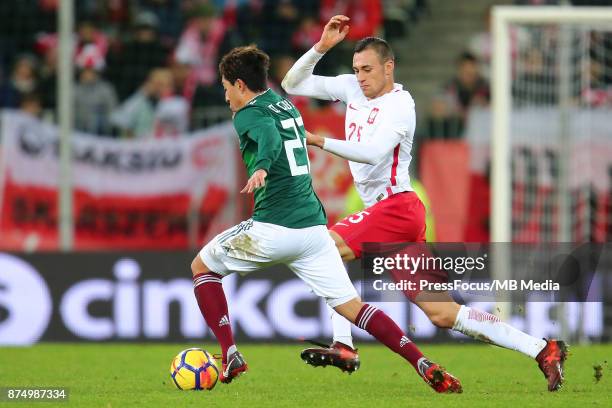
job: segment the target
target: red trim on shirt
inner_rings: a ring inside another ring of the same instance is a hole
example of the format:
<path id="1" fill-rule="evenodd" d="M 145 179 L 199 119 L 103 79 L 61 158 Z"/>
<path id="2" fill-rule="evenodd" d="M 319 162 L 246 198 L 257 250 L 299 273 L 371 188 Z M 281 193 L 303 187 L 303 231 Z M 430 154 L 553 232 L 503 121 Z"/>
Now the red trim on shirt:
<path id="1" fill-rule="evenodd" d="M 397 175 L 397 168 L 399 160 L 399 156 L 400 144 L 398 144 L 395 148 L 393 154 L 393 162 L 391 172 L 391 185 L 396 187 L 397 183 L 396 177 Z"/>

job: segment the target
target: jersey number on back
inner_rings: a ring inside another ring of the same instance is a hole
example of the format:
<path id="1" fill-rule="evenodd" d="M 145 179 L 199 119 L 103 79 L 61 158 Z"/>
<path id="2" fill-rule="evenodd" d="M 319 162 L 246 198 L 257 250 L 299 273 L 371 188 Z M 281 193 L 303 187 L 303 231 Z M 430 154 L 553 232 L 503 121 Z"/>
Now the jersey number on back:
<path id="1" fill-rule="evenodd" d="M 301 138 L 298 129 L 299 126 L 303 126 L 303 120 L 300 115 L 296 118 L 286 119 L 281 121 L 281 126 L 285 129 L 293 129 L 296 136 L 296 139 L 284 141 L 284 148 L 286 153 L 292 176 L 296 176 L 308 174 L 310 165 L 306 145 L 306 140 Z M 303 149 L 303 154 L 305 154 L 307 164 L 303 165 L 297 165 L 295 149 Z"/>

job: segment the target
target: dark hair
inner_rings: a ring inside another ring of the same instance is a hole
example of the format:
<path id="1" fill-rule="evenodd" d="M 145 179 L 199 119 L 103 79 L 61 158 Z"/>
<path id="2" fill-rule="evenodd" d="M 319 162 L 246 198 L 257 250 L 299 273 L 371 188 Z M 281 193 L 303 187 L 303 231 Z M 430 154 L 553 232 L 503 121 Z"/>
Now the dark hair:
<path id="1" fill-rule="evenodd" d="M 241 79 L 251 91 L 255 92 L 259 91 L 263 91 L 267 89 L 268 70 L 269 69 L 270 59 L 268 55 L 254 45 L 248 46 L 236 47 L 223 56 L 219 65 L 219 70 L 223 78 L 234 85 L 237 79 Z"/>
<path id="2" fill-rule="evenodd" d="M 468 51 L 464 51 L 458 56 L 457 61 L 458 64 L 461 64 L 465 62 L 478 63 L 478 59 L 475 55 Z"/>
<path id="3" fill-rule="evenodd" d="M 354 49 L 354 53 L 358 53 L 363 51 L 369 48 L 373 49 L 379 56 L 383 62 L 390 60 L 394 60 L 394 55 L 392 50 L 388 43 L 384 40 L 380 38 L 376 37 L 366 37 L 357 42 Z"/>

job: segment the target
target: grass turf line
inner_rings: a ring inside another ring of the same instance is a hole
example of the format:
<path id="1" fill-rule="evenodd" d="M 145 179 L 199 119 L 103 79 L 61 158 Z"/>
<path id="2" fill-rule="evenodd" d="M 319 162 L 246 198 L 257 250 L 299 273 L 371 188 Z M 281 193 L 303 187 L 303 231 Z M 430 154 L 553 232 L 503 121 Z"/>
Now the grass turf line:
<path id="1" fill-rule="evenodd" d="M 464 393 L 460 395 L 438 395 L 430 389 L 402 359 L 382 346 L 360 345 L 362 368 L 350 376 L 334 368 L 313 368 L 303 363 L 298 355 L 303 345 L 245 345 L 239 346 L 249 365 L 249 372 L 228 385 L 219 383 L 212 391 L 180 391 L 175 388 L 169 375 L 169 366 L 174 355 L 184 348 L 200 347 L 217 353 L 217 345 L 180 344 L 148 345 L 137 344 L 60 344 L 46 343 L 27 348 L 0 348 L 0 387 L 14 386 L 25 387 L 61 386 L 70 388 L 70 397 L 68 403 L 0 403 L 0 406 L 71 407 L 163 407 L 176 406 L 263 407 L 267 406 L 292 407 L 311 406 L 334 407 L 418 407 L 442 404 L 446 407 L 549 407 L 612 406 L 612 361 L 606 362 L 612 354 L 612 345 L 598 345 L 570 348 L 571 355 L 566 366 L 566 385 L 559 393 L 546 392 L 546 382 L 534 361 L 518 353 L 485 345 L 426 345 L 421 348 L 426 355 L 443 365 L 463 382 Z M 602 364 L 602 379 L 596 383 L 593 365 Z"/>

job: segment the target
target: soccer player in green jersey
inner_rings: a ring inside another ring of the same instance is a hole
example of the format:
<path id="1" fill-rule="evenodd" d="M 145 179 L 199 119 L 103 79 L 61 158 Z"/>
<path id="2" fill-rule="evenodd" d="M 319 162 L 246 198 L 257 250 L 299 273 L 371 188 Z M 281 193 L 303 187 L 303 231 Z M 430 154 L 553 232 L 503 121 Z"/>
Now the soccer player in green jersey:
<path id="1" fill-rule="evenodd" d="M 241 193 L 255 193 L 255 205 L 252 218 L 216 236 L 201 250 L 192 263 L 194 290 L 202 315 L 223 349 L 221 381 L 227 383 L 247 369 L 247 364 L 235 345 L 231 328 L 226 299 L 221 282 L 222 278 L 233 272 L 247 273 L 280 263 L 285 264 L 319 296 L 323 297 L 332 308 L 410 362 L 427 383 L 436 389 L 452 392 L 461 392 L 461 386 L 456 379 L 436 364 L 429 361 L 399 327 L 382 311 L 361 301 L 347 274 L 334 242 L 326 230 L 327 219 L 322 204 L 313 190 L 306 147 L 306 136 L 301 116 L 293 104 L 267 88 L 268 55 L 253 46 L 235 48 L 222 58 L 220 68 L 227 101 L 234 115 L 233 121 L 238 135 L 241 153 L 250 178 Z"/>

